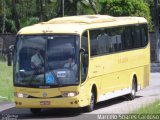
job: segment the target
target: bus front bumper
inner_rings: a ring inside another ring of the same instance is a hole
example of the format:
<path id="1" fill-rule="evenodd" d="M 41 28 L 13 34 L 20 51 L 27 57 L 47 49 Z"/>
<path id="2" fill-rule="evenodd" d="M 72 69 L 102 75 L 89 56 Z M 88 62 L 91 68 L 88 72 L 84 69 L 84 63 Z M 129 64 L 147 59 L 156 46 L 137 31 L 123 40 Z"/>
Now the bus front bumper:
<path id="1" fill-rule="evenodd" d="M 79 99 L 75 97 L 59 98 L 48 98 L 44 99 L 38 98 L 17 98 L 16 96 L 15 101 L 15 103 L 17 108 L 76 108 L 83 107 L 88 105 L 88 101 L 87 99 L 83 99 L 79 98 Z"/>

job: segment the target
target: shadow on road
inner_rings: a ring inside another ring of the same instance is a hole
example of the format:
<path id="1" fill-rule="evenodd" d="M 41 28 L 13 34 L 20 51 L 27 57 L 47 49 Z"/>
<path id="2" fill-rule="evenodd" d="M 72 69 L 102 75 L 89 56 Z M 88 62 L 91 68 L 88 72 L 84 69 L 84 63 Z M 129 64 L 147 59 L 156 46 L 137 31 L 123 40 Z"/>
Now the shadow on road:
<path id="1" fill-rule="evenodd" d="M 102 102 L 101 102 L 97 104 L 95 109 L 99 109 L 111 106 L 117 104 L 127 101 L 129 101 L 127 97 L 126 96 L 123 96 L 119 97 L 112 99 Z M 136 96 L 135 100 L 136 99 L 144 96 Z"/>
<path id="2" fill-rule="evenodd" d="M 43 109 L 43 111 L 39 114 L 32 114 L 29 109 L 22 109 L 13 108 L 6 110 L 0 113 L 3 115 L 9 114 L 14 115 L 18 115 L 18 118 L 21 119 L 42 119 L 59 118 L 69 118 L 81 116 L 84 112 L 83 113 L 83 109 L 55 109 Z M 96 110 L 107 107 L 117 104 L 127 101 L 129 100 L 124 96 L 122 97 L 120 97 L 109 100 L 96 104 L 95 110 Z M 137 98 L 143 97 L 141 96 L 136 96 L 135 100 Z"/>
<path id="3" fill-rule="evenodd" d="M 29 119 L 31 118 L 36 119 L 51 118 L 64 118 L 71 117 L 75 117 L 79 115 L 81 115 L 82 112 L 81 109 L 43 109 L 41 113 L 39 114 L 32 114 L 29 109 L 24 109 L 12 108 L 7 110 L 6 110 L 0 113 L 3 115 L 1 116 L 6 115 L 4 116 L 9 115 L 18 115 L 18 119 Z"/>

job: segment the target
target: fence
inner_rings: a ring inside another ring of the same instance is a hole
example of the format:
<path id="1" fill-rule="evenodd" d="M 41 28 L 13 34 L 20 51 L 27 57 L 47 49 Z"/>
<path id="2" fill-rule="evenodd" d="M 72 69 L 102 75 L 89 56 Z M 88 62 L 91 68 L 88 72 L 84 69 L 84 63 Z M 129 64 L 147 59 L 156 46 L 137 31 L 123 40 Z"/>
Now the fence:
<path id="1" fill-rule="evenodd" d="M 0 56 L 6 59 L 7 54 L 9 46 L 12 45 L 14 45 L 16 40 L 16 34 L 0 34 Z"/>
<path id="2" fill-rule="evenodd" d="M 151 50 L 150 48 L 151 52 L 151 62 L 155 62 L 156 60 L 156 53 L 155 55 L 156 51 L 156 44 L 155 33 L 151 33 L 149 34 L 150 38 Z"/>

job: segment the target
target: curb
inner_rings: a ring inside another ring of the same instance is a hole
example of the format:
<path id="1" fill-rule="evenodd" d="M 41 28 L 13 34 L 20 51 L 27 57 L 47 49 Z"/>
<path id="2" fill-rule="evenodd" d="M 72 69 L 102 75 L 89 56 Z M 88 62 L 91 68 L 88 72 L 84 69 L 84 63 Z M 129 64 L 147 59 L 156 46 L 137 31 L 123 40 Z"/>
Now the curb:
<path id="1" fill-rule="evenodd" d="M 156 72 L 160 73 L 160 63 L 151 63 L 151 73 L 156 73 Z"/>
<path id="2" fill-rule="evenodd" d="M 8 109 L 15 107 L 15 103 L 5 102 L 0 102 L 0 112 L 1 112 Z"/>

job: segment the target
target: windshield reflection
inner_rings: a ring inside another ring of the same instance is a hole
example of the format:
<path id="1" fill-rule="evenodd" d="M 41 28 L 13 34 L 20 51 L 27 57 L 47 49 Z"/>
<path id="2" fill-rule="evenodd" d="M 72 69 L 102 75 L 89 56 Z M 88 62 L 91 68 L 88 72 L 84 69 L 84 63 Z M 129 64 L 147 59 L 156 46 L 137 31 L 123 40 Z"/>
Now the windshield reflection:
<path id="1" fill-rule="evenodd" d="M 16 49 L 16 53 L 14 65 L 14 72 L 15 76 L 14 80 L 14 84 L 20 86 L 33 86 L 37 87 L 42 86 L 61 86 L 66 85 L 79 84 L 78 75 L 78 58 L 77 60 L 78 51 L 77 47 L 76 47 L 78 43 L 78 37 L 74 35 L 56 35 L 52 36 L 19 36 L 18 39 Z"/>

